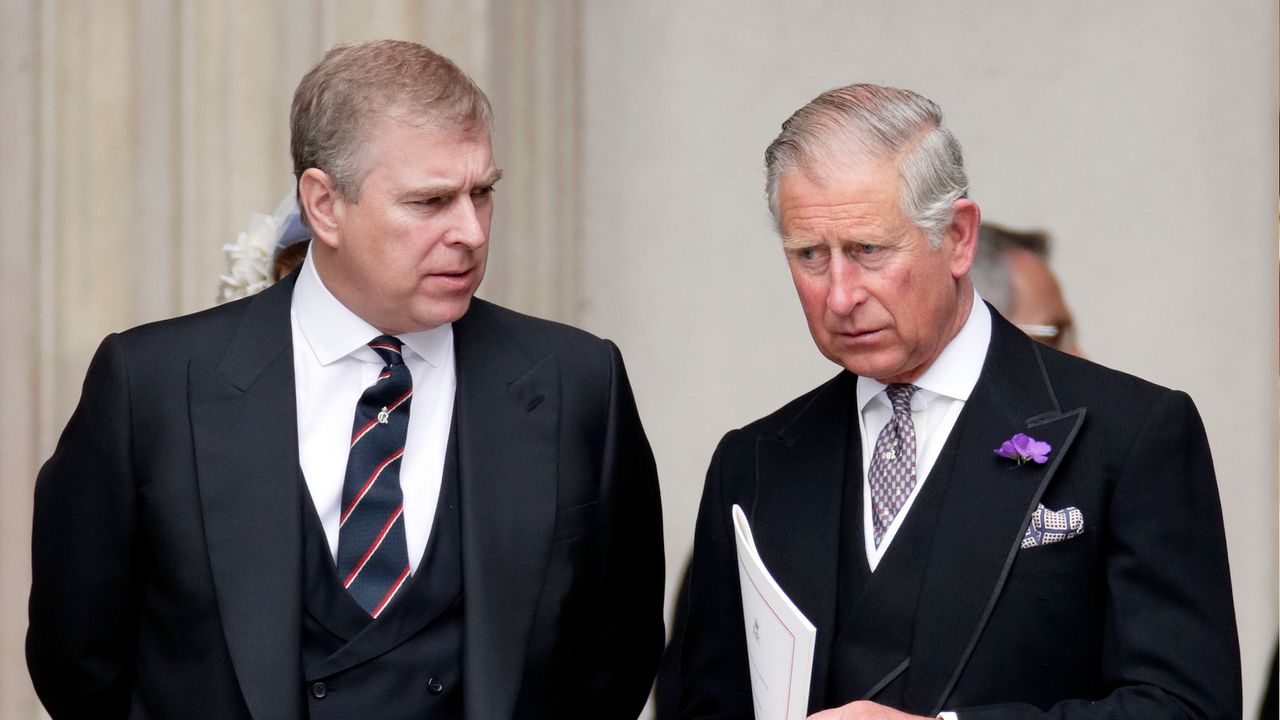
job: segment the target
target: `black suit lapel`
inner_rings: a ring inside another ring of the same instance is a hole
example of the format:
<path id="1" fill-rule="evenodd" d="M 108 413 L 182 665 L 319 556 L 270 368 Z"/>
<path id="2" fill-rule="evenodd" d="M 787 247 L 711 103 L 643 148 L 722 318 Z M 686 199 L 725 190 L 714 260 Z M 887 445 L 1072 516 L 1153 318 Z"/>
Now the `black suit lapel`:
<path id="1" fill-rule="evenodd" d="M 992 340 L 980 379 L 964 408 L 932 472 L 950 472 L 950 482 L 935 529 L 918 606 L 906 706 L 939 712 L 952 690 L 998 598 L 1030 518 L 1083 421 L 1085 408 L 1061 411 L 1039 359 L 1039 347 L 992 310 Z M 1052 448 L 1047 464 L 1022 463 L 996 456 L 994 450 L 1018 431 L 1051 444 Z"/>
<path id="2" fill-rule="evenodd" d="M 853 471 L 860 474 L 860 447 L 849 448 L 850 423 L 855 407 L 856 377 L 844 372 L 825 385 L 795 420 L 776 436 L 760 438 L 757 445 L 757 485 L 753 507 L 746 509 L 761 557 L 775 579 L 818 630 L 810 693 L 810 703 L 824 699 L 835 624 L 839 542 L 844 486 Z"/>
<path id="3" fill-rule="evenodd" d="M 483 301 L 474 300 L 469 313 L 454 325 L 457 374 L 456 414 L 462 523 L 465 624 L 464 665 L 466 714 L 470 718 L 512 717 L 515 707 L 532 619 L 548 561 L 556 507 L 556 465 L 561 394 L 558 360 L 553 355 L 531 362 Z"/>
<path id="4" fill-rule="evenodd" d="M 295 394 L 289 310 L 293 279 L 270 288 L 248 302 L 243 319 L 223 358 L 210 358 L 210 367 L 193 360 L 189 370 L 189 396 L 198 483 L 211 568 L 229 653 L 247 706 L 255 718 L 294 718 L 302 715 L 301 673 L 299 643 L 301 608 L 301 529 Z"/>

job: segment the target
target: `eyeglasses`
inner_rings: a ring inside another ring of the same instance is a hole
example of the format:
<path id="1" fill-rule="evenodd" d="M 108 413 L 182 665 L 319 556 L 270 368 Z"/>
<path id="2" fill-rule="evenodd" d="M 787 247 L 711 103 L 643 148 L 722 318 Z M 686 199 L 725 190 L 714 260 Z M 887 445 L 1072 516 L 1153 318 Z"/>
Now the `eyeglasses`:
<path id="1" fill-rule="evenodd" d="M 1047 346 L 1061 350 L 1074 346 L 1074 327 L 1069 323 L 1059 325 L 1025 324 L 1019 324 L 1017 327 L 1033 339 Z"/>

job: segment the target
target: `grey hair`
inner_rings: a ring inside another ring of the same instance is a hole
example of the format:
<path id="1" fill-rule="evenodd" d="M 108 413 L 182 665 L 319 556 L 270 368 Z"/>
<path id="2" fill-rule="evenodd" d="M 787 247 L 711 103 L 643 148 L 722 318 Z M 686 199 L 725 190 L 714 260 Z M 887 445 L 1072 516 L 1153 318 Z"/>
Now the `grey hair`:
<path id="1" fill-rule="evenodd" d="M 294 94 L 291 112 L 291 147 L 296 178 L 312 166 L 329 174 L 340 197 L 357 202 L 367 168 L 363 157 L 371 128 L 380 117 L 391 117 L 441 131 L 488 132 L 492 123 L 492 112 L 488 99 L 475 82 L 447 58 L 422 45 L 406 41 L 384 40 L 334 46 L 303 78 Z M 299 201 L 302 220 L 306 222 L 305 210 Z"/>
<path id="2" fill-rule="evenodd" d="M 959 143 L 948 129 L 942 126 L 942 111 L 934 102 L 912 91 L 867 84 L 856 84 L 827 91 L 797 111 L 782 124 L 781 132 L 765 151 L 766 193 L 775 225 L 781 231 L 778 202 L 778 186 L 783 175 L 799 170 L 816 180 L 827 180 L 836 171 L 865 159 L 880 160 L 895 159 L 901 180 L 898 200 L 906 217 L 923 231 L 935 249 L 941 246 L 942 236 L 952 220 L 954 202 L 968 195 L 968 180 Z"/>

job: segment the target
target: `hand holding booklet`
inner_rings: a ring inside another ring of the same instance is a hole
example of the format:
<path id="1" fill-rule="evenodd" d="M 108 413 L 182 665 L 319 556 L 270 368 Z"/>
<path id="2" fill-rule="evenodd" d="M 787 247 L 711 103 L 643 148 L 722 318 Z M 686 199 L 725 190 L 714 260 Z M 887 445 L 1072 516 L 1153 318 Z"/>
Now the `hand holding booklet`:
<path id="1" fill-rule="evenodd" d="M 816 634 L 816 629 L 785 593 L 765 567 L 756 548 L 746 516 L 738 505 L 733 505 L 732 512 L 735 533 L 755 719 L 760 720 L 803 720 L 806 716 Z"/>

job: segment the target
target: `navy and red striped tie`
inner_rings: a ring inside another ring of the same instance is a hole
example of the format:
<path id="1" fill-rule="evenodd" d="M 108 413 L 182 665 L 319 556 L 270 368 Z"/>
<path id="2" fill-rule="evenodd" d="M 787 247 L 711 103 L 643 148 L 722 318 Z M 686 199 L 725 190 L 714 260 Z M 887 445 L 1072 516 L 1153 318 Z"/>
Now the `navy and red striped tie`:
<path id="1" fill-rule="evenodd" d="M 403 517 L 403 500 L 399 472 L 406 439 L 412 393 L 412 377 L 402 358 L 402 343 L 398 338 L 383 335 L 368 344 L 386 363 L 374 385 L 366 389 L 357 404 L 349 457 L 344 480 L 337 560 L 338 573 L 349 593 L 372 617 L 377 618 L 407 583 L 410 575 Z"/>

